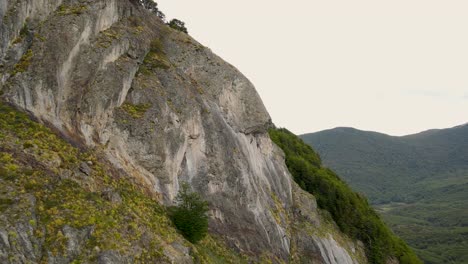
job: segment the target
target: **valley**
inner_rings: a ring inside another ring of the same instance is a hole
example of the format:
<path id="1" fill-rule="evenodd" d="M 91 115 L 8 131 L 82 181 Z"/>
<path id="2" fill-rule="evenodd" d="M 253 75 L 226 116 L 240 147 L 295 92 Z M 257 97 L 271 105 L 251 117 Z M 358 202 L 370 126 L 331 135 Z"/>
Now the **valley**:
<path id="1" fill-rule="evenodd" d="M 394 231 L 409 243 L 426 263 L 468 263 L 468 125 L 464 125 L 448 129 L 426 131 L 418 134 L 399 137 L 394 137 L 379 133 L 359 130 L 351 128 L 338 128 L 300 136 L 317 150 L 325 164 L 338 172 L 352 187 L 368 196 L 374 206 Z"/>

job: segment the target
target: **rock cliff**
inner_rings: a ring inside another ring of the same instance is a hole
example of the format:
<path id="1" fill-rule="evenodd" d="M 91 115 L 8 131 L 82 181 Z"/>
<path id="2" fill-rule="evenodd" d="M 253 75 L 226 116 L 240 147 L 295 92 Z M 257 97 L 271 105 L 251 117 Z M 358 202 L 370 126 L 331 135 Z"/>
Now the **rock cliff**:
<path id="1" fill-rule="evenodd" d="M 271 125 L 271 119 L 253 86 L 240 72 L 186 34 L 169 28 L 156 16 L 130 0 L 1 0 L 0 8 L 0 90 L 4 101 L 28 113 L 79 149 L 91 150 L 100 153 L 106 166 L 134 184 L 143 187 L 163 205 L 171 205 L 181 182 L 187 182 L 210 203 L 210 233 L 228 246 L 251 261 L 314 263 L 366 263 L 361 246 L 340 233 L 332 221 L 322 215 L 317 208 L 314 197 L 304 192 L 293 182 L 284 162 L 284 157 L 280 149 L 273 144 L 266 132 Z M 4 262 L 16 260 L 20 263 L 39 262 L 45 258 L 50 263 L 68 263 L 74 260 L 65 253 L 54 254 L 45 249 L 47 244 L 27 232 L 34 229 L 32 224 L 15 225 L 14 220 L 7 217 L 5 221 L 11 224 L 0 227 L 0 259 Z M 90 238 L 91 225 L 76 229 L 63 225 L 60 232 L 68 239 L 68 255 L 80 255 L 81 245 Z M 135 263 L 135 251 L 118 254 L 112 251 L 98 251 L 96 260 L 100 263 Z M 188 254 L 186 246 L 180 244 L 164 247 L 163 254 L 174 261 L 198 262 L 197 258 L 174 258 Z M 67 178 L 86 187 L 85 181 L 74 178 L 93 170 L 85 161 L 77 169 L 68 170 L 57 167 L 56 175 L 70 174 Z M 19 234 L 23 242 L 11 245 L 11 232 Z M 31 195 L 30 214 L 35 215 L 35 198 Z M 120 199 L 118 194 L 109 200 Z"/>

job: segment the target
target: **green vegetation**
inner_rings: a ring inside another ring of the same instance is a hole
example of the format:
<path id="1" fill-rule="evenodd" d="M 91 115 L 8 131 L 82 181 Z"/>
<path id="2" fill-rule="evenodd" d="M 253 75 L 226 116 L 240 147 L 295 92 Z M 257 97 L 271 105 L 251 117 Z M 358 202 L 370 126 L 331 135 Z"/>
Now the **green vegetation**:
<path id="1" fill-rule="evenodd" d="M 33 58 L 33 53 L 31 49 L 29 49 L 22 57 L 18 63 L 16 64 L 12 73 L 13 76 L 17 74 L 18 73 L 25 72 L 28 68 L 30 65 L 32 56 Z"/>
<path id="2" fill-rule="evenodd" d="M 97 44 L 98 46 L 105 49 L 110 47 L 114 41 L 119 39 L 121 36 L 121 35 L 117 30 L 113 28 L 110 28 L 100 33 L 99 37 L 98 35 Z"/>
<path id="3" fill-rule="evenodd" d="M 44 42 L 46 41 L 46 38 L 38 33 L 36 33 L 35 32 L 34 37 L 38 39 L 39 41 Z"/>
<path id="4" fill-rule="evenodd" d="M 367 201 L 365 197 L 352 191 L 350 187 L 344 182 L 334 173 L 330 170 L 321 166 L 320 158 L 311 147 L 307 145 L 299 138 L 285 129 L 271 129 L 269 132 L 272 140 L 285 152 L 286 158 L 286 164 L 294 179 L 302 188 L 315 196 L 319 207 L 329 212 L 341 231 L 354 239 L 358 239 L 364 243 L 366 248 L 366 254 L 370 263 L 378 264 L 385 263 L 388 259 L 393 257 L 398 259 L 402 264 L 411 263 L 422 263 L 407 245 L 390 231 Z"/>
<path id="5" fill-rule="evenodd" d="M 0 213 L 4 213 L 2 212 L 5 211 L 9 206 L 13 204 L 13 201 L 11 199 L 7 198 L 0 198 Z"/>
<path id="6" fill-rule="evenodd" d="M 381 211 L 383 217 L 390 227 L 414 248 L 416 252 L 424 262 L 429 264 L 444 263 L 468 263 L 468 226 L 459 223 L 466 221 L 466 209 L 462 210 L 449 204 L 430 204 L 416 203 L 409 205 L 397 204 L 391 205 L 379 206 L 380 210 L 386 210 L 385 212 Z M 454 223 L 451 221 L 460 221 Z"/>
<path id="7" fill-rule="evenodd" d="M 422 260 L 429 264 L 451 263 L 468 264 L 468 202 L 468 125 L 448 129 L 428 131 L 410 136 L 394 137 L 383 134 L 358 130 L 350 128 L 339 128 L 301 136 L 304 140 L 318 151 L 326 164 L 338 172 L 355 189 L 367 195 L 374 206 L 393 230 L 413 247 Z"/>
<path id="8" fill-rule="evenodd" d="M 161 19 L 164 21 L 165 19 L 165 14 L 158 9 L 158 4 L 152 0 L 135 0 L 137 1 L 146 9 L 155 14 Z"/>
<path id="9" fill-rule="evenodd" d="M 141 65 L 139 71 L 144 74 L 147 75 L 151 74 L 153 70 L 160 69 L 169 69 L 171 65 L 164 51 L 163 46 L 160 40 L 156 39 L 151 42 L 150 46 L 150 50 L 146 56 L 143 62 L 143 65 Z"/>
<path id="10" fill-rule="evenodd" d="M 20 31 L 20 35 L 13 41 L 13 44 L 16 44 L 22 42 L 25 37 L 27 36 L 29 31 L 27 23 L 25 23 Z"/>
<path id="11" fill-rule="evenodd" d="M 142 104 L 134 105 L 129 103 L 125 103 L 121 106 L 121 110 L 122 109 L 133 118 L 138 119 L 142 118 L 146 112 L 151 106 L 150 104 Z"/>
<path id="12" fill-rule="evenodd" d="M 185 23 L 177 19 L 172 19 L 167 25 L 172 28 L 174 29 L 182 32 L 188 34 L 188 31 L 185 25 Z"/>
<path id="13" fill-rule="evenodd" d="M 222 243 L 220 239 L 215 239 L 211 236 L 207 236 L 196 244 L 195 243 L 196 253 L 194 257 L 194 263 L 219 264 L 245 264 L 250 263 L 246 257 L 232 251 L 228 249 L 228 247 Z"/>
<path id="14" fill-rule="evenodd" d="M 2 104 L 0 104 L 0 193 L 8 197 L 19 197 L 19 202 L 8 203 L 9 207 L 1 209 L 8 220 L 13 221 L 20 215 L 23 220 L 40 226 L 34 229 L 34 236 L 45 239 L 44 249 L 51 251 L 53 255 L 64 255 L 67 239 L 63 234 L 63 227 L 68 226 L 78 229 L 93 227 L 94 231 L 86 243 L 86 251 L 91 252 L 96 245 L 102 250 L 113 249 L 125 254 L 130 252 L 132 243 L 137 243 L 144 230 L 149 230 L 159 237 L 154 239 L 154 248 L 149 251 L 154 255 L 146 256 L 154 261 L 163 258 L 159 244 L 167 240 L 174 240 L 177 235 L 162 207 L 154 200 L 145 195 L 142 190 L 123 178 L 113 177 L 93 153 L 80 151 L 58 137 L 45 127 L 29 120 L 28 116 Z M 76 170 L 82 162 L 89 162 L 93 164 L 92 168 L 93 172 L 85 186 L 91 183 L 93 191 L 84 187 L 74 179 L 61 179 L 60 175 Z M 28 218 L 32 214 L 22 211 L 16 212 L 14 207 L 25 207 L 28 195 L 33 195 L 36 200 L 35 207 L 30 210 L 36 214 L 39 222 Z M 104 194 L 106 190 L 112 190 L 121 197 L 122 202 L 117 204 L 106 199 Z M 84 260 L 87 256 L 77 256 L 77 260 Z M 6 227 L 9 223 L 0 223 Z M 2 201 L 6 198 L 0 197 Z"/>
<path id="15" fill-rule="evenodd" d="M 71 6 L 63 5 L 59 6 L 57 13 L 60 15 L 72 15 L 70 14 L 76 15 L 80 15 L 85 12 L 88 8 L 86 5 L 82 4 L 80 5 L 75 5 Z"/>
<path id="16" fill-rule="evenodd" d="M 20 237 L 15 228 L 18 223 L 31 226 L 32 230 L 28 237 L 34 237 L 32 246 L 45 253 L 38 262 L 47 263 L 54 256 L 69 257 L 71 263 L 95 263 L 99 252 L 112 249 L 120 254 L 134 257 L 134 263 L 165 263 L 170 261 L 163 253 L 168 246 L 177 243 L 191 248 L 192 256 L 202 263 L 217 263 L 218 259 L 233 259 L 235 263 L 241 263 L 241 257 L 232 252 L 209 236 L 194 246 L 180 236 L 168 215 L 166 208 L 160 205 L 156 196 L 142 185 L 132 181 L 125 175 L 121 175 L 101 158 L 100 150 L 81 150 L 74 147 L 53 133 L 50 129 L 30 120 L 28 116 L 0 102 L 0 213 L 1 211 L 0 226 L 9 233 L 10 244 Z M 90 232 L 82 242 L 80 255 L 69 255 L 66 228 L 71 228 L 80 232 Z M 21 261 L 14 256 L 10 256 L 10 262 L 16 263 Z M 90 167 L 86 175 L 80 170 L 82 166 Z M 205 250 L 202 245 L 208 245 Z"/>
<path id="17" fill-rule="evenodd" d="M 20 31 L 20 37 L 22 37 L 22 38 L 26 36 L 27 35 L 29 31 L 27 23 L 25 23 Z"/>
<path id="18" fill-rule="evenodd" d="M 208 208 L 208 203 L 202 200 L 198 194 L 190 191 L 190 187 L 187 183 L 183 183 L 179 192 L 176 198 L 177 206 L 172 208 L 171 217 L 175 225 L 185 238 L 191 242 L 196 243 L 205 237 L 208 231 L 208 218 L 207 214 Z"/>

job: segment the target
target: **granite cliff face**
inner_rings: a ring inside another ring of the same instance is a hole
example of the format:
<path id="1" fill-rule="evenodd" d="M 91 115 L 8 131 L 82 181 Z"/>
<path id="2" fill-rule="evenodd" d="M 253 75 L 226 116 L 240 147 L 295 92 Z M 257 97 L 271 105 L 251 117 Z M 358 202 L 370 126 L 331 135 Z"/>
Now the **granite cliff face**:
<path id="1" fill-rule="evenodd" d="M 293 182 L 284 162 L 284 157 L 280 149 L 273 144 L 266 132 L 271 125 L 271 119 L 253 86 L 240 72 L 186 34 L 171 29 L 153 14 L 129 0 L 39 0 L 2 0 L 0 4 L 0 90 L 5 101 L 30 114 L 79 148 L 99 150 L 113 169 L 136 184 L 146 187 L 163 205 L 171 205 L 181 182 L 187 182 L 210 203 L 210 232 L 236 251 L 248 257 L 251 261 L 270 260 L 275 262 L 322 263 L 365 263 L 362 247 L 342 235 L 331 221 L 322 217 L 312 196 L 304 192 Z M 36 238 L 24 235 L 24 243 L 12 247 L 7 234 L 0 241 L 0 259 L 7 260 L 5 256 L 18 255 L 21 263 L 39 262 L 38 253 L 26 250 L 32 242 Z M 122 257 L 105 251 L 98 259 L 100 263 L 134 263 L 131 253 Z M 88 240 L 87 227 L 76 231 L 63 231 L 70 241 Z M 8 228 L 0 227 L 0 235 L 12 232 L 26 234 L 30 226 L 19 227 L 12 224 Z M 184 257 L 185 247 L 171 246 L 171 250 L 164 251 L 173 261 L 177 251 Z M 67 263 L 73 260 L 65 258 L 48 258 L 49 263 Z M 197 259 L 183 258 L 189 263 Z M 72 245 L 70 250 L 81 251 Z"/>

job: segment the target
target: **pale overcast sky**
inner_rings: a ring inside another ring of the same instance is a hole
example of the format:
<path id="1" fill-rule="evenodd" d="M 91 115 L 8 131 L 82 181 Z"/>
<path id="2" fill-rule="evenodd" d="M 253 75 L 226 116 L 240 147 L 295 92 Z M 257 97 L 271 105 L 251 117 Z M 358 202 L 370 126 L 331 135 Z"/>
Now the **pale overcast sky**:
<path id="1" fill-rule="evenodd" d="M 186 22 L 190 35 L 235 66 L 254 83 L 277 126 L 285 127 L 298 134 L 323 130 L 339 126 L 348 126 L 395 135 L 409 134 L 432 128 L 442 128 L 455 126 L 468 122 L 468 0 L 460 0 L 292 0 L 288 1 L 264 0 L 158 0 L 160 8 L 170 18 L 176 17 Z"/>

